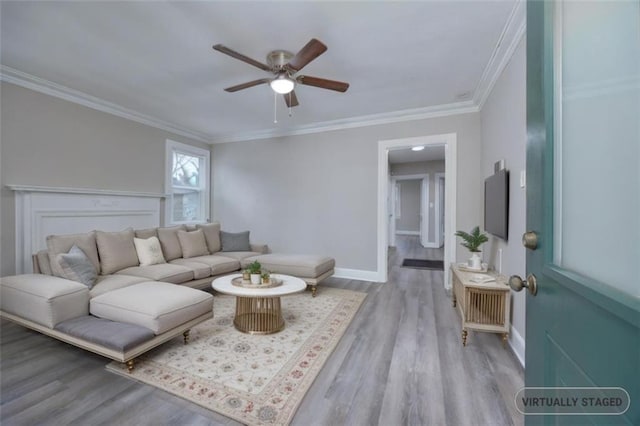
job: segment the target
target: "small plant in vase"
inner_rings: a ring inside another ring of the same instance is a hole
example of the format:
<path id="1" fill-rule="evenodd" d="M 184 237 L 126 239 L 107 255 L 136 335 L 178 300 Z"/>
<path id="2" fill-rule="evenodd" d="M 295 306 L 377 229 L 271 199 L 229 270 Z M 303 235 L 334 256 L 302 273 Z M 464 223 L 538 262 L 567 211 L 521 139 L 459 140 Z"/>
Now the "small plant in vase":
<path id="1" fill-rule="evenodd" d="M 250 275 L 251 284 L 257 285 L 261 283 L 261 265 L 258 261 L 254 261 L 254 262 L 248 265 L 248 268 Z"/>
<path id="2" fill-rule="evenodd" d="M 455 235 L 463 239 L 462 246 L 468 249 L 472 253 L 472 257 L 470 258 L 468 263 L 470 268 L 480 270 L 482 268 L 480 255 L 477 253 L 481 253 L 480 246 L 489 240 L 486 234 L 480 232 L 479 226 L 476 226 L 468 233 L 464 231 L 457 231 Z"/>
<path id="3" fill-rule="evenodd" d="M 242 272 L 242 277 L 243 281 L 250 281 L 250 273 L 249 269 L 244 269 Z"/>
<path id="4" fill-rule="evenodd" d="M 270 284 L 270 272 L 265 270 L 263 270 L 261 275 L 263 284 Z"/>

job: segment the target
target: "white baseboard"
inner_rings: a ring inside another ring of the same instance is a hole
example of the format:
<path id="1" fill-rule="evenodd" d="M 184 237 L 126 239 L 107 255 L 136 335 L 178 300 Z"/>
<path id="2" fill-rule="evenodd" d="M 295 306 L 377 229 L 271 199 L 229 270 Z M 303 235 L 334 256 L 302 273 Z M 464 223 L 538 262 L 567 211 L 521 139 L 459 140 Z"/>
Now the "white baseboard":
<path id="1" fill-rule="evenodd" d="M 407 231 L 397 230 L 396 233 L 396 235 L 410 235 L 419 236 L 421 232 L 417 231 Z"/>
<path id="2" fill-rule="evenodd" d="M 517 330 L 512 326 L 510 327 L 509 344 L 510 346 L 523 368 L 525 367 L 525 341 Z"/>
<path id="3" fill-rule="evenodd" d="M 360 270 L 343 268 L 335 268 L 334 277 L 338 278 L 349 279 L 372 282 L 381 282 L 380 275 L 377 271 Z"/>

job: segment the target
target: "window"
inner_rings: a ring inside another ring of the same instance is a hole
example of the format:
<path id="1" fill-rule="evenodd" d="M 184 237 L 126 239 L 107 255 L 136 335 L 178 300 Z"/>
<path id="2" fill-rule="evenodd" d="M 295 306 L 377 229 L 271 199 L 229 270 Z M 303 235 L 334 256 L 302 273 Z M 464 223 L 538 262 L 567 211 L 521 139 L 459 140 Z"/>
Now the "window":
<path id="1" fill-rule="evenodd" d="M 166 186 L 167 190 L 165 223 L 173 224 L 205 222 L 209 219 L 209 174 L 210 154 L 207 150 L 173 141 L 167 139 L 166 146 Z"/>

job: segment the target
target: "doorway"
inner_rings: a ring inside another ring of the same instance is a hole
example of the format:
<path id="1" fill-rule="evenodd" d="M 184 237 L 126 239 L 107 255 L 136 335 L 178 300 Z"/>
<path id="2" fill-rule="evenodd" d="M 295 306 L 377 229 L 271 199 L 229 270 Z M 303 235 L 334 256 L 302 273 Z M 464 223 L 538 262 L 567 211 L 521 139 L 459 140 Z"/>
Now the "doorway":
<path id="1" fill-rule="evenodd" d="M 392 179 L 390 171 L 389 158 L 390 151 L 401 148 L 409 150 L 413 147 L 422 146 L 426 148 L 439 146 L 444 148 L 444 162 L 445 166 L 444 175 L 444 230 L 441 243 L 444 247 L 444 259 L 445 265 L 449 265 L 455 258 L 455 238 L 454 231 L 456 227 L 456 185 L 457 137 L 455 133 L 419 137 L 379 141 L 378 146 L 378 237 L 377 276 L 379 282 L 386 282 L 388 275 L 388 266 L 387 261 L 389 245 L 392 239 L 391 224 L 392 213 L 390 204 L 392 192 L 389 184 Z M 447 289 L 451 288 L 449 267 L 445 267 L 444 276 L 444 285 Z M 435 179 L 430 180 L 435 184 Z M 434 230 L 433 234 L 438 235 Z"/>
<path id="2" fill-rule="evenodd" d="M 429 239 L 429 209 L 428 205 L 429 195 L 429 174 L 416 174 L 414 175 L 390 176 L 390 185 L 391 203 L 389 220 L 390 232 L 389 245 L 393 248 L 396 244 L 396 235 L 408 235 L 419 236 L 418 240 L 423 247 L 427 246 Z"/>

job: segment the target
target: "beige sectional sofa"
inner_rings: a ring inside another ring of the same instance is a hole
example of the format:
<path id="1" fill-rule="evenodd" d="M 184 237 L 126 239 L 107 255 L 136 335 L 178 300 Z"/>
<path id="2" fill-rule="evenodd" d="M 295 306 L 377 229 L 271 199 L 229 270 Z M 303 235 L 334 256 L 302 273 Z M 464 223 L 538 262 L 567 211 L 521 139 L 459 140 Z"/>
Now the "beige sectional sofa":
<path id="1" fill-rule="evenodd" d="M 226 233 L 221 231 L 219 222 L 189 228 L 182 226 L 111 232 L 95 231 L 82 234 L 47 236 L 47 249 L 33 255 L 34 273 L 0 278 L 0 316 L 61 340 L 124 363 L 132 370 L 135 357 L 182 333 L 187 344 L 190 327 L 213 317 L 213 295 L 197 289 L 208 288 L 214 277 L 234 272 L 258 259 L 269 271 L 298 276 L 306 281 L 316 296 L 316 284 L 334 273 L 334 260 L 329 257 L 269 254 L 267 245 L 249 243 L 249 233 Z"/>

